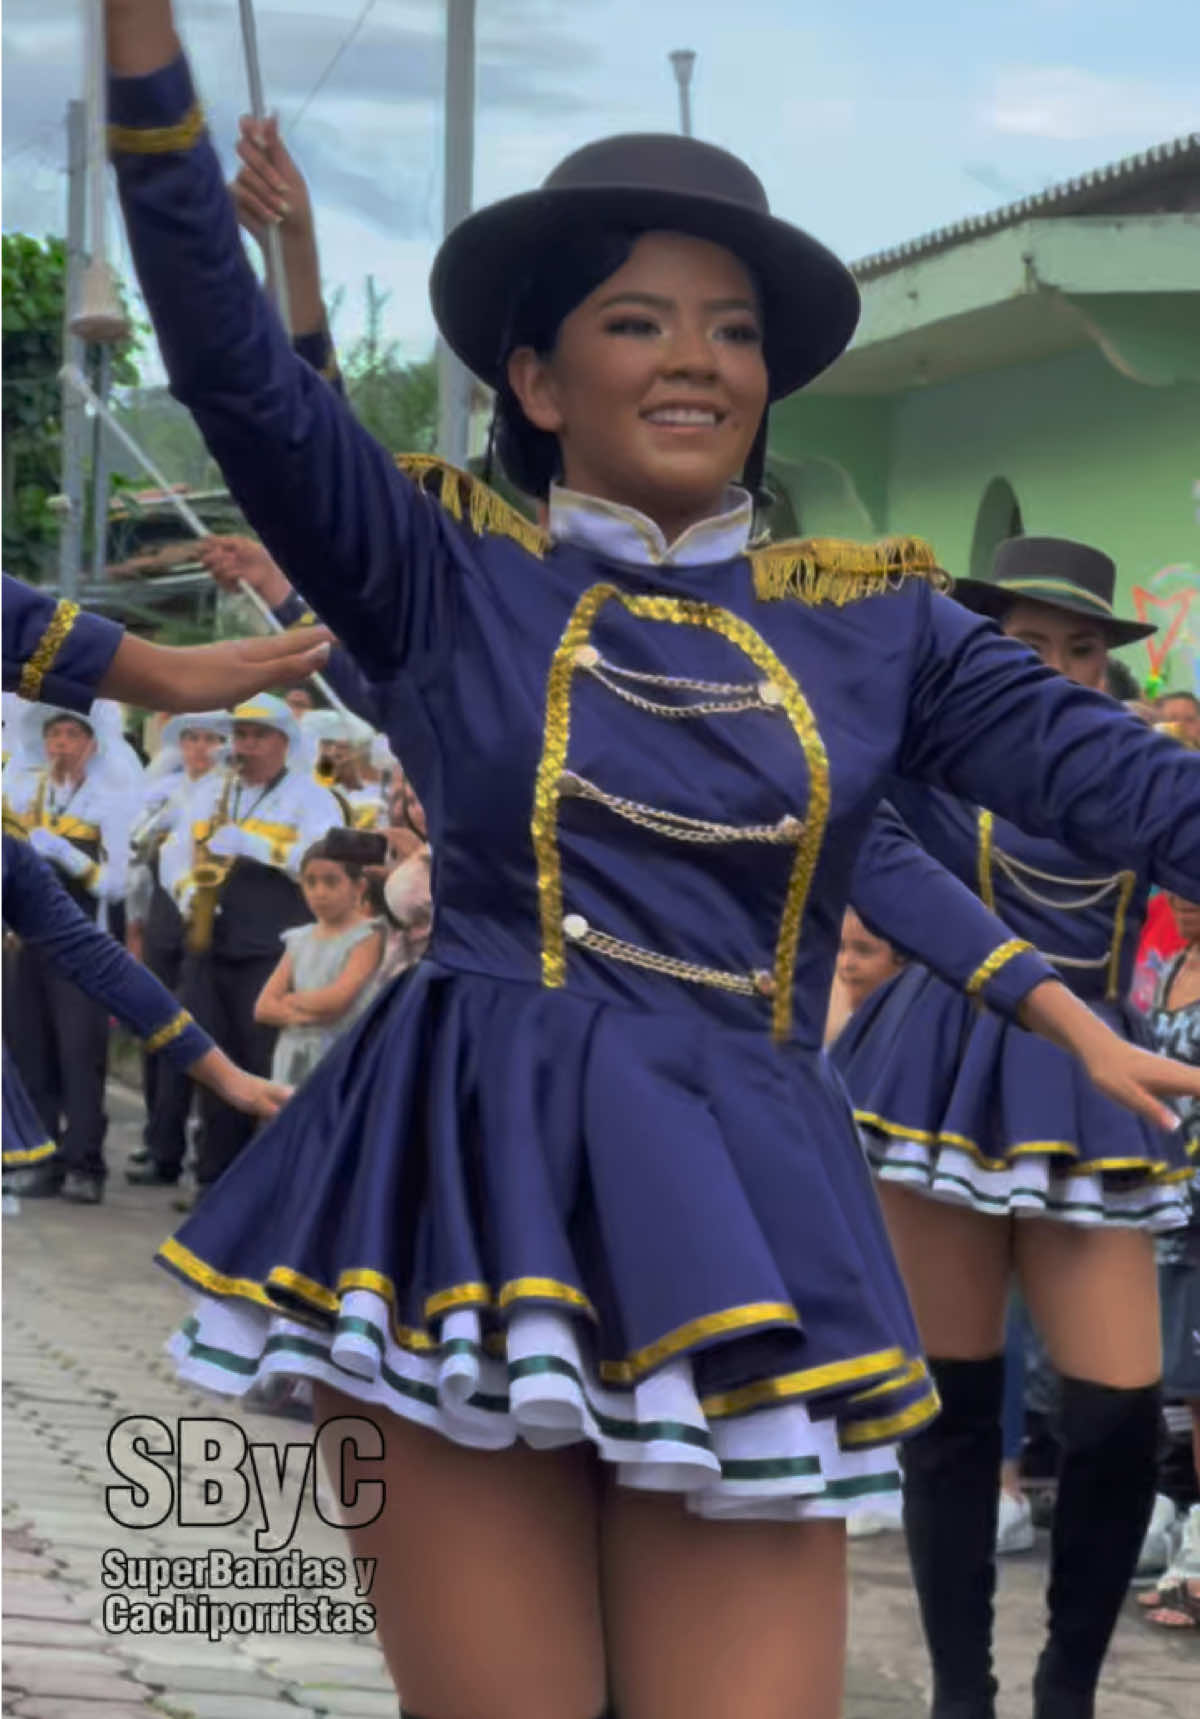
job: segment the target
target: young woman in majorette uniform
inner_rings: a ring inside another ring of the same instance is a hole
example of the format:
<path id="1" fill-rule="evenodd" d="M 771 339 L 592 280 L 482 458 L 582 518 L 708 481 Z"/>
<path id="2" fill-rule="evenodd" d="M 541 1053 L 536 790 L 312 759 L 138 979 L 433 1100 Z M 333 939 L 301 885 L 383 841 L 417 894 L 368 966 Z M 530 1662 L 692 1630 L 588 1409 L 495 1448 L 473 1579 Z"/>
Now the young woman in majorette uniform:
<path id="1" fill-rule="evenodd" d="M 500 396 L 497 448 L 513 481 L 549 503 L 545 530 L 428 455 L 398 465 L 292 347 L 253 277 L 164 0 L 108 0 L 112 138 L 129 237 L 175 391 L 194 414 L 254 529 L 373 683 L 426 811 L 434 861 L 434 928 L 426 958 L 381 995 L 160 1255 L 200 1292 L 195 1319 L 174 1345 L 186 1376 L 236 1393 L 267 1371 L 310 1377 L 317 1416 L 368 1414 L 382 1433 L 386 1510 L 352 1531 L 356 1552 L 381 1559 L 375 1587 L 380 1637 L 409 1711 L 433 1719 L 594 1719 L 611 1700 L 624 1719 L 831 1719 L 841 1709 L 845 1515 L 896 1485 L 890 1442 L 927 1422 L 937 1408 L 845 1098 L 820 1049 L 829 984 L 854 858 L 892 772 L 945 784 L 1121 864 L 1131 854 L 1180 888 L 1200 883 L 1200 773 L 1135 720 L 1049 676 L 1030 654 L 943 597 L 924 545 L 757 544 L 752 529 L 769 402 L 805 384 L 845 347 L 858 313 L 853 279 L 814 239 L 770 215 L 758 179 L 726 152 L 677 136 L 607 139 L 564 161 L 544 188 L 477 213 L 448 238 L 433 273 L 434 312 L 450 345 Z M 1079 1020 L 1074 999 L 997 927 L 990 952 L 952 977 L 1046 1025 Z M 1096 1072 L 1157 1113 L 1153 1088 L 1196 1081 L 1111 1036 Z M 917 940 L 953 968 L 980 924 L 957 899 Z M 1126 770 L 1146 781 L 1135 820 L 1112 783 Z"/>

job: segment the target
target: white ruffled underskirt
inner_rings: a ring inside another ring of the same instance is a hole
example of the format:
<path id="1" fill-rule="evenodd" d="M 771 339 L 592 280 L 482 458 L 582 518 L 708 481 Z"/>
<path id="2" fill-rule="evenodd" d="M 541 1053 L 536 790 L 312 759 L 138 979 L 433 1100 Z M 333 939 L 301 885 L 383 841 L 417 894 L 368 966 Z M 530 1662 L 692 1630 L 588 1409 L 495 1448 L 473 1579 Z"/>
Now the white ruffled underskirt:
<path id="1" fill-rule="evenodd" d="M 480 1319 L 474 1309 L 458 1309 L 442 1319 L 438 1351 L 417 1354 L 393 1342 L 386 1302 L 365 1290 L 345 1294 L 335 1328 L 327 1332 L 245 1302 L 202 1294 L 194 1299 L 192 1315 L 167 1344 L 182 1378 L 204 1389 L 239 1396 L 274 1379 L 303 1381 L 309 1398 L 312 1380 L 321 1380 L 369 1406 L 383 1408 L 472 1448 L 495 1451 L 520 1441 L 545 1450 L 588 1440 L 628 1487 L 684 1494 L 689 1509 L 703 1518 L 785 1520 L 853 1517 L 864 1511 L 900 1515 L 900 1478 L 894 1446 L 843 1451 L 834 1420 L 813 1421 L 801 1401 L 764 1407 L 741 1416 L 709 1421 L 703 1412 L 686 1355 L 626 1390 L 603 1385 L 583 1356 L 571 1319 L 549 1310 L 515 1310 L 506 1325 L 504 1357 L 483 1351 Z"/>
<path id="2" fill-rule="evenodd" d="M 1098 1173 L 1054 1173 L 1055 1160 L 1045 1153 L 1022 1155 L 1004 1169 L 983 1168 L 969 1153 L 949 1145 L 933 1149 L 925 1143 L 897 1137 L 884 1141 L 864 1130 L 865 1146 L 874 1174 L 882 1180 L 899 1183 L 943 1201 L 967 1205 L 987 1215 L 1044 1216 L 1083 1226 L 1111 1225 L 1143 1229 L 1156 1233 L 1178 1228 L 1189 1220 L 1188 1181 L 1165 1182 L 1146 1179 L 1131 1187 L 1120 1187 Z"/>

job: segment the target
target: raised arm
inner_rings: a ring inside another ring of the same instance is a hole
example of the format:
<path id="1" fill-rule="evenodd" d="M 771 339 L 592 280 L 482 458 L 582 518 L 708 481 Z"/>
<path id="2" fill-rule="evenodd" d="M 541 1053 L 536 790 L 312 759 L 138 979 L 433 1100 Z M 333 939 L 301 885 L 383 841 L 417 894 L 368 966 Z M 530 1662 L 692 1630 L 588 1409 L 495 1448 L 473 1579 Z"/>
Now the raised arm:
<path id="1" fill-rule="evenodd" d="M 928 605 L 927 620 L 919 628 L 907 721 L 898 759 L 899 771 L 987 806 L 1033 835 L 1053 837 L 1080 856 L 1111 866 L 1135 869 L 1188 898 L 1200 899 L 1200 756 L 1150 728 L 1102 694 L 1091 692 L 1046 669 L 1030 651 L 949 599 L 927 592 L 916 598 Z"/>
<path id="2" fill-rule="evenodd" d="M 176 38 L 169 0 L 106 0 L 110 68 L 110 140 L 133 257 L 174 394 L 191 411 L 247 518 L 317 613 L 333 628 L 372 678 L 389 678 L 405 665 L 420 669 L 450 644 L 452 581 L 446 577 L 447 550 L 442 512 L 398 472 L 392 457 L 360 427 L 337 394 L 294 351 L 254 275 L 238 236 L 236 216 Z"/>

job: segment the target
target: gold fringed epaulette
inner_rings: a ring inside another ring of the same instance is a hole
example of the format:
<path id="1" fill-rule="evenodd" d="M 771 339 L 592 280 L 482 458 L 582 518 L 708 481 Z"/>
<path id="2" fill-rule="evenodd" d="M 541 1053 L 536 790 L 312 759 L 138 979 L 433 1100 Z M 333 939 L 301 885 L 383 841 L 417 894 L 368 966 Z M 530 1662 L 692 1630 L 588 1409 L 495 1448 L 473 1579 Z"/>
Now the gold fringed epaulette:
<path id="1" fill-rule="evenodd" d="M 949 590 L 953 581 L 937 564 L 931 547 L 919 538 L 894 536 L 869 545 L 848 540 L 815 538 L 786 540 L 749 551 L 756 596 L 763 601 L 794 600 L 809 604 L 843 605 L 898 588 L 906 580 L 919 577 L 940 590 Z"/>
<path id="2" fill-rule="evenodd" d="M 535 557 L 543 557 L 552 542 L 548 533 L 520 512 L 507 500 L 471 474 L 431 454 L 401 454 L 396 456 L 396 465 L 416 484 L 437 499 L 450 517 L 467 523 L 474 535 L 506 535 Z"/>

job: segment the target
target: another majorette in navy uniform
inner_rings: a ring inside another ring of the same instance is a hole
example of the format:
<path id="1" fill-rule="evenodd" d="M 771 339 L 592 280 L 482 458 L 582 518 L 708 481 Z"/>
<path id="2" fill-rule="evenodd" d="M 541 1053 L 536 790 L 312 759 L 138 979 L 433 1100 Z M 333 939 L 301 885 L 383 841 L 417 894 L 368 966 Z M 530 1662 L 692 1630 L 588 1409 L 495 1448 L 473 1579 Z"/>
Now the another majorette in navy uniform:
<path id="1" fill-rule="evenodd" d="M 97 1203 L 104 1192 L 108 1011 L 78 987 L 34 944 L 22 944 L 16 957 L 10 1022 L 5 1022 L 9 1045 L 47 1135 L 60 1143 L 55 1158 L 29 1172 L 22 1191 L 31 1196 L 56 1194 L 85 1203 Z M 67 892 L 89 919 L 108 927 L 110 914 L 124 901 L 129 839 L 136 798 L 120 767 L 111 763 L 96 733 L 100 701 L 87 715 L 37 702 L 23 712 L 29 753 L 40 740 L 41 767 L 19 773 L 6 784 L 5 807 L 28 836 L 33 850 L 55 867 Z"/>
<path id="2" fill-rule="evenodd" d="M 142 1040 L 144 1051 L 220 1092 L 227 1103 L 237 1104 L 258 1117 L 275 1114 L 287 1090 L 248 1075 L 217 1051 L 210 1038 L 148 970 L 105 933 L 81 910 L 50 866 L 38 857 L 21 829 L 6 816 L 3 837 L 3 924 L 74 986 L 79 987 L 103 1012 L 114 1014 Z M 3 1166 L 6 1172 L 46 1164 L 57 1151 L 5 1048 L 3 1074 Z"/>
<path id="3" fill-rule="evenodd" d="M 228 711 L 180 713 L 162 727 L 155 779 L 147 784 L 142 810 L 132 833 L 133 861 L 130 875 L 138 874 L 139 957 L 169 990 L 177 990 L 183 981 L 185 939 L 177 892 L 193 860 L 191 803 L 207 777 L 221 768 L 233 721 Z M 187 1123 L 193 1099 L 192 1085 L 172 1067 L 148 1056 L 143 1064 L 143 1087 L 146 1109 L 144 1147 L 126 1171 L 127 1179 L 136 1185 L 174 1184 L 179 1179 L 186 1151 Z M 126 907 L 131 922 L 134 918 L 134 889 L 132 883 Z"/>
<path id="4" fill-rule="evenodd" d="M 308 847 L 345 819 L 333 796 L 290 760 L 300 737 L 296 721 L 282 699 L 264 693 L 232 710 L 229 764 L 209 773 L 174 800 L 167 824 L 171 885 L 183 922 L 186 954 L 180 988 L 185 1002 L 232 1058 L 259 1075 L 269 1072 L 275 1032 L 254 1022 L 254 1004 L 277 961 L 281 932 L 310 918 L 298 881 L 300 860 Z M 197 1146 L 197 1184 L 203 1190 L 218 1178 L 243 1148 L 253 1129 L 247 1119 L 206 1096 L 201 1099 L 201 1128 Z"/>
<path id="5" fill-rule="evenodd" d="M 933 558 L 921 544 L 751 546 L 753 496 L 762 468 L 766 405 L 810 380 L 846 346 L 859 304 L 851 275 L 811 238 L 771 216 L 754 175 L 727 153 L 679 136 L 606 140 L 568 159 L 544 189 L 474 214 L 446 240 L 433 275 L 434 308 L 450 346 L 500 394 L 500 448 L 513 481 L 550 500 L 547 532 L 428 455 L 397 465 L 289 344 L 249 267 L 164 0 L 109 0 L 112 137 L 131 245 L 171 378 L 272 555 L 374 683 L 430 821 L 436 907 L 428 956 L 381 995 L 160 1255 L 201 1296 L 174 1348 L 184 1375 L 237 1394 L 272 1372 L 310 1377 L 318 1416 L 368 1411 L 384 1436 L 385 1510 L 352 1541 L 379 1562 L 374 1592 L 381 1642 L 412 1711 L 429 1719 L 634 1712 L 757 1719 L 802 1690 L 807 1719 L 841 1710 L 844 1515 L 897 1484 L 888 1442 L 925 1424 L 936 1408 L 847 1101 L 820 1048 L 830 979 L 854 858 L 892 773 L 942 784 L 1121 863 L 1130 854 L 1186 888 L 1200 875 L 1200 764 L 1107 703 L 1050 676 L 1030 654 L 937 593 Z M 1038 959 L 1006 937 L 964 982 L 987 996 Z M 977 923 L 967 907 L 924 929 L 949 955 Z M 1020 1007 L 1075 1017 L 1069 992 L 1043 981 Z M 1152 1079 L 1135 1051 L 1111 1039 L 1139 1095 Z M 1124 769 L 1141 774 L 1136 818 L 1113 782 Z"/>
<path id="6" fill-rule="evenodd" d="M 328 652 L 327 636 L 251 638 L 192 647 L 160 646 L 127 633 L 119 623 L 87 611 L 70 599 L 53 597 L 7 574 L 3 575 L 3 687 L 30 701 L 41 700 L 83 712 L 98 695 L 158 710 L 175 711 L 237 702 L 266 686 L 296 682 L 322 669 Z"/>
<path id="7" fill-rule="evenodd" d="M 1187 1213 L 1188 1155 L 1200 1141 L 1122 1106 L 1064 1051 L 970 1005 L 925 968 L 911 967 L 853 1017 L 831 1053 L 852 1097 L 943 1402 L 943 1415 L 906 1450 L 904 1513 L 940 1701 L 969 1719 L 992 1712 L 990 1649 L 1002 1381 L 1001 1333 L 1009 1277 L 1014 1270 L 1063 1381 L 1061 1475 L 1052 1553 L 1050 1644 L 1039 1676 L 1069 1690 L 1047 1714 L 1089 1713 L 1105 1650 L 1133 1570 L 1154 1496 L 1160 1360 L 1151 1232 L 1180 1225 Z M 1099 849 L 1026 833 L 1018 824 L 948 793 L 898 780 L 892 790 L 898 807 L 926 850 L 976 889 L 1018 936 L 1037 947 L 1099 1019 L 1139 1046 L 1149 1039 L 1127 996 L 1152 877 L 1147 855 L 1134 847 L 1102 864 Z M 1029 536 L 1000 545 L 989 581 L 960 580 L 954 593 L 965 606 L 998 619 L 1070 682 L 1103 688 L 1109 648 L 1146 637 L 1154 628 L 1114 615 L 1115 568 L 1108 556 L 1070 540 Z M 1153 819 L 1154 779 L 1133 761 L 1117 766 L 1104 786 L 1116 821 L 1132 829 Z M 1034 734 L 1032 748 L 1045 755 L 1050 737 Z"/>

